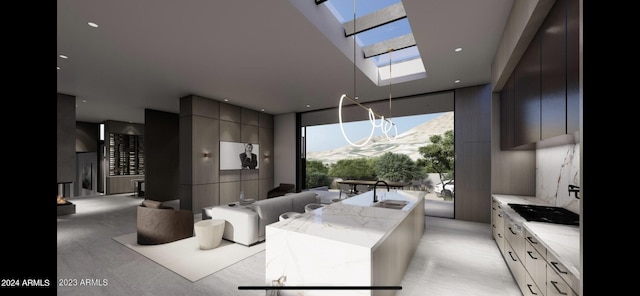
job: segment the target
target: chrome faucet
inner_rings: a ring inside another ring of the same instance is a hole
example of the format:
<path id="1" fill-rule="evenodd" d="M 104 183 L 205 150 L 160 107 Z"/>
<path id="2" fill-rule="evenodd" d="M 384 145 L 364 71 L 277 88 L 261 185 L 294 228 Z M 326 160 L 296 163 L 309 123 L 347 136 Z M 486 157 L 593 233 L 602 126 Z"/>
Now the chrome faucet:
<path id="1" fill-rule="evenodd" d="M 378 180 L 374 185 L 373 194 L 373 203 L 378 202 L 377 196 L 376 193 L 376 188 L 379 183 L 383 183 L 386 186 L 388 193 L 390 190 L 388 183 L 382 180 Z"/>

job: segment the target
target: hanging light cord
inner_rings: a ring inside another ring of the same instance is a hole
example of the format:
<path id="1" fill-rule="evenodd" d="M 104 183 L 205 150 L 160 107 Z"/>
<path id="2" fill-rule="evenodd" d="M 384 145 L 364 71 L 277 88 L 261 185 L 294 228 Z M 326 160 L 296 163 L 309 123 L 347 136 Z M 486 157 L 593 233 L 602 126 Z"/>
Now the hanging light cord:
<path id="1" fill-rule="evenodd" d="M 358 99 L 357 95 L 357 91 L 356 84 L 357 86 L 356 79 L 356 0 L 354 0 L 353 3 L 354 18 L 353 21 L 353 61 L 354 69 L 353 74 L 354 74 L 353 78 L 354 88 L 354 99 L 356 100 Z"/>
<path id="2" fill-rule="evenodd" d="M 380 127 L 387 139 L 394 140 L 397 136 L 397 126 L 389 119 L 391 116 L 391 101 L 392 97 L 391 92 L 391 52 L 394 49 L 389 49 L 389 56 L 390 60 L 389 69 L 389 118 L 386 118 L 382 115 L 375 112 L 370 108 L 366 107 L 358 102 L 357 92 L 356 73 L 357 69 L 356 64 L 356 28 L 357 30 L 356 23 L 357 18 L 356 11 L 356 0 L 354 0 L 353 5 L 354 9 L 353 30 L 353 63 L 354 69 L 353 73 L 354 93 L 354 99 L 350 98 L 348 95 L 344 94 L 340 98 L 338 111 L 340 127 L 343 135 L 346 141 L 353 146 L 361 147 L 367 144 L 372 137 L 374 129 Z M 367 111 L 372 128 L 368 137 L 365 141 L 360 144 L 353 143 L 347 136 L 344 130 L 342 115 L 343 99 L 347 99 L 359 106 Z M 389 132 L 393 129 L 395 134 L 393 138 L 389 137 Z M 376 123 L 376 115 L 382 119 L 379 124 Z"/>
<path id="3" fill-rule="evenodd" d="M 392 77 L 392 68 L 391 70 L 392 64 L 392 56 L 393 48 L 392 48 L 390 49 L 389 50 L 389 118 L 391 118 L 391 106 L 392 94 L 391 89 L 392 85 L 391 81 Z"/>

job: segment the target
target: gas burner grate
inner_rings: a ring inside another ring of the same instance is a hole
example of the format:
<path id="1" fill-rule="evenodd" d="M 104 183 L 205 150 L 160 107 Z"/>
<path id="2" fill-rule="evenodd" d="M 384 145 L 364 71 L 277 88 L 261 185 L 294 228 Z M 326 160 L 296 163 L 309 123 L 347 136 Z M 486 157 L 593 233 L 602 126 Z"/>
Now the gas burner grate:
<path id="1" fill-rule="evenodd" d="M 526 220 L 532 222 L 544 222 L 557 224 L 572 225 L 579 226 L 579 215 L 564 208 L 560 207 L 519 204 L 509 203 L 508 205 L 524 218 Z"/>

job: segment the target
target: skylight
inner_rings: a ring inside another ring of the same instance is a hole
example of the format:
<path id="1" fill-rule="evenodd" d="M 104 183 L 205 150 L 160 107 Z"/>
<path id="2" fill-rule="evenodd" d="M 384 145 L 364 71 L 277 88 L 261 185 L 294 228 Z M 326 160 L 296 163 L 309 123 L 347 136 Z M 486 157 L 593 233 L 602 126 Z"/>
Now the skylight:
<path id="1" fill-rule="evenodd" d="M 355 34 L 357 44 L 362 50 L 363 57 L 372 61 L 378 68 L 378 78 L 375 82 L 379 85 L 389 83 L 389 63 L 392 62 L 392 83 L 407 81 L 426 77 L 426 72 L 401 0 L 358 0 L 354 5 L 353 0 L 314 0 L 319 5 L 325 5 L 332 13 L 336 19 L 344 28 L 346 38 Z M 356 17 L 354 28 L 354 13 Z"/>

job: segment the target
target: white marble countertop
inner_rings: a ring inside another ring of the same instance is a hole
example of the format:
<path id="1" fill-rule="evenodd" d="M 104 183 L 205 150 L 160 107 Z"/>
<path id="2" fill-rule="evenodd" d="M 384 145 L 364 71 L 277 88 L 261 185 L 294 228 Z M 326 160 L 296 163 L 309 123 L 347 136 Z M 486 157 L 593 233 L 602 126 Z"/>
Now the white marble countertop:
<path id="1" fill-rule="evenodd" d="M 425 196 L 426 192 L 420 191 L 392 190 L 386 191 L 378 190 L 379 195 L 385 195 L 386 199 L 403 200 L 410 202 L 401 209 L 392 209 L 373 207 L 373 190 L 338 202 L 326 205 L 311 212 L 271 224 L 267 226 L 329 239 L 366 247 L 373 248 L 397 227 L 421 199 Z"/>
<path id="2" fill-rule="evenodd" d="M 553 206 L 546 203 L 538 198 L 530 196 L 520 196 L 512 195 L 492 194 L 501 203 L 501 207 L 506 214 L 517 223 L 519 223 L 525 228 L 550 252 L 570 271 L 575 275 L 577 279 L 581 279 L 580 274 L 580 230 L 579 226 L 557 224 L 542 222 L 528 222 L 507 205 L 510 203 L 514 203 Z"/>

